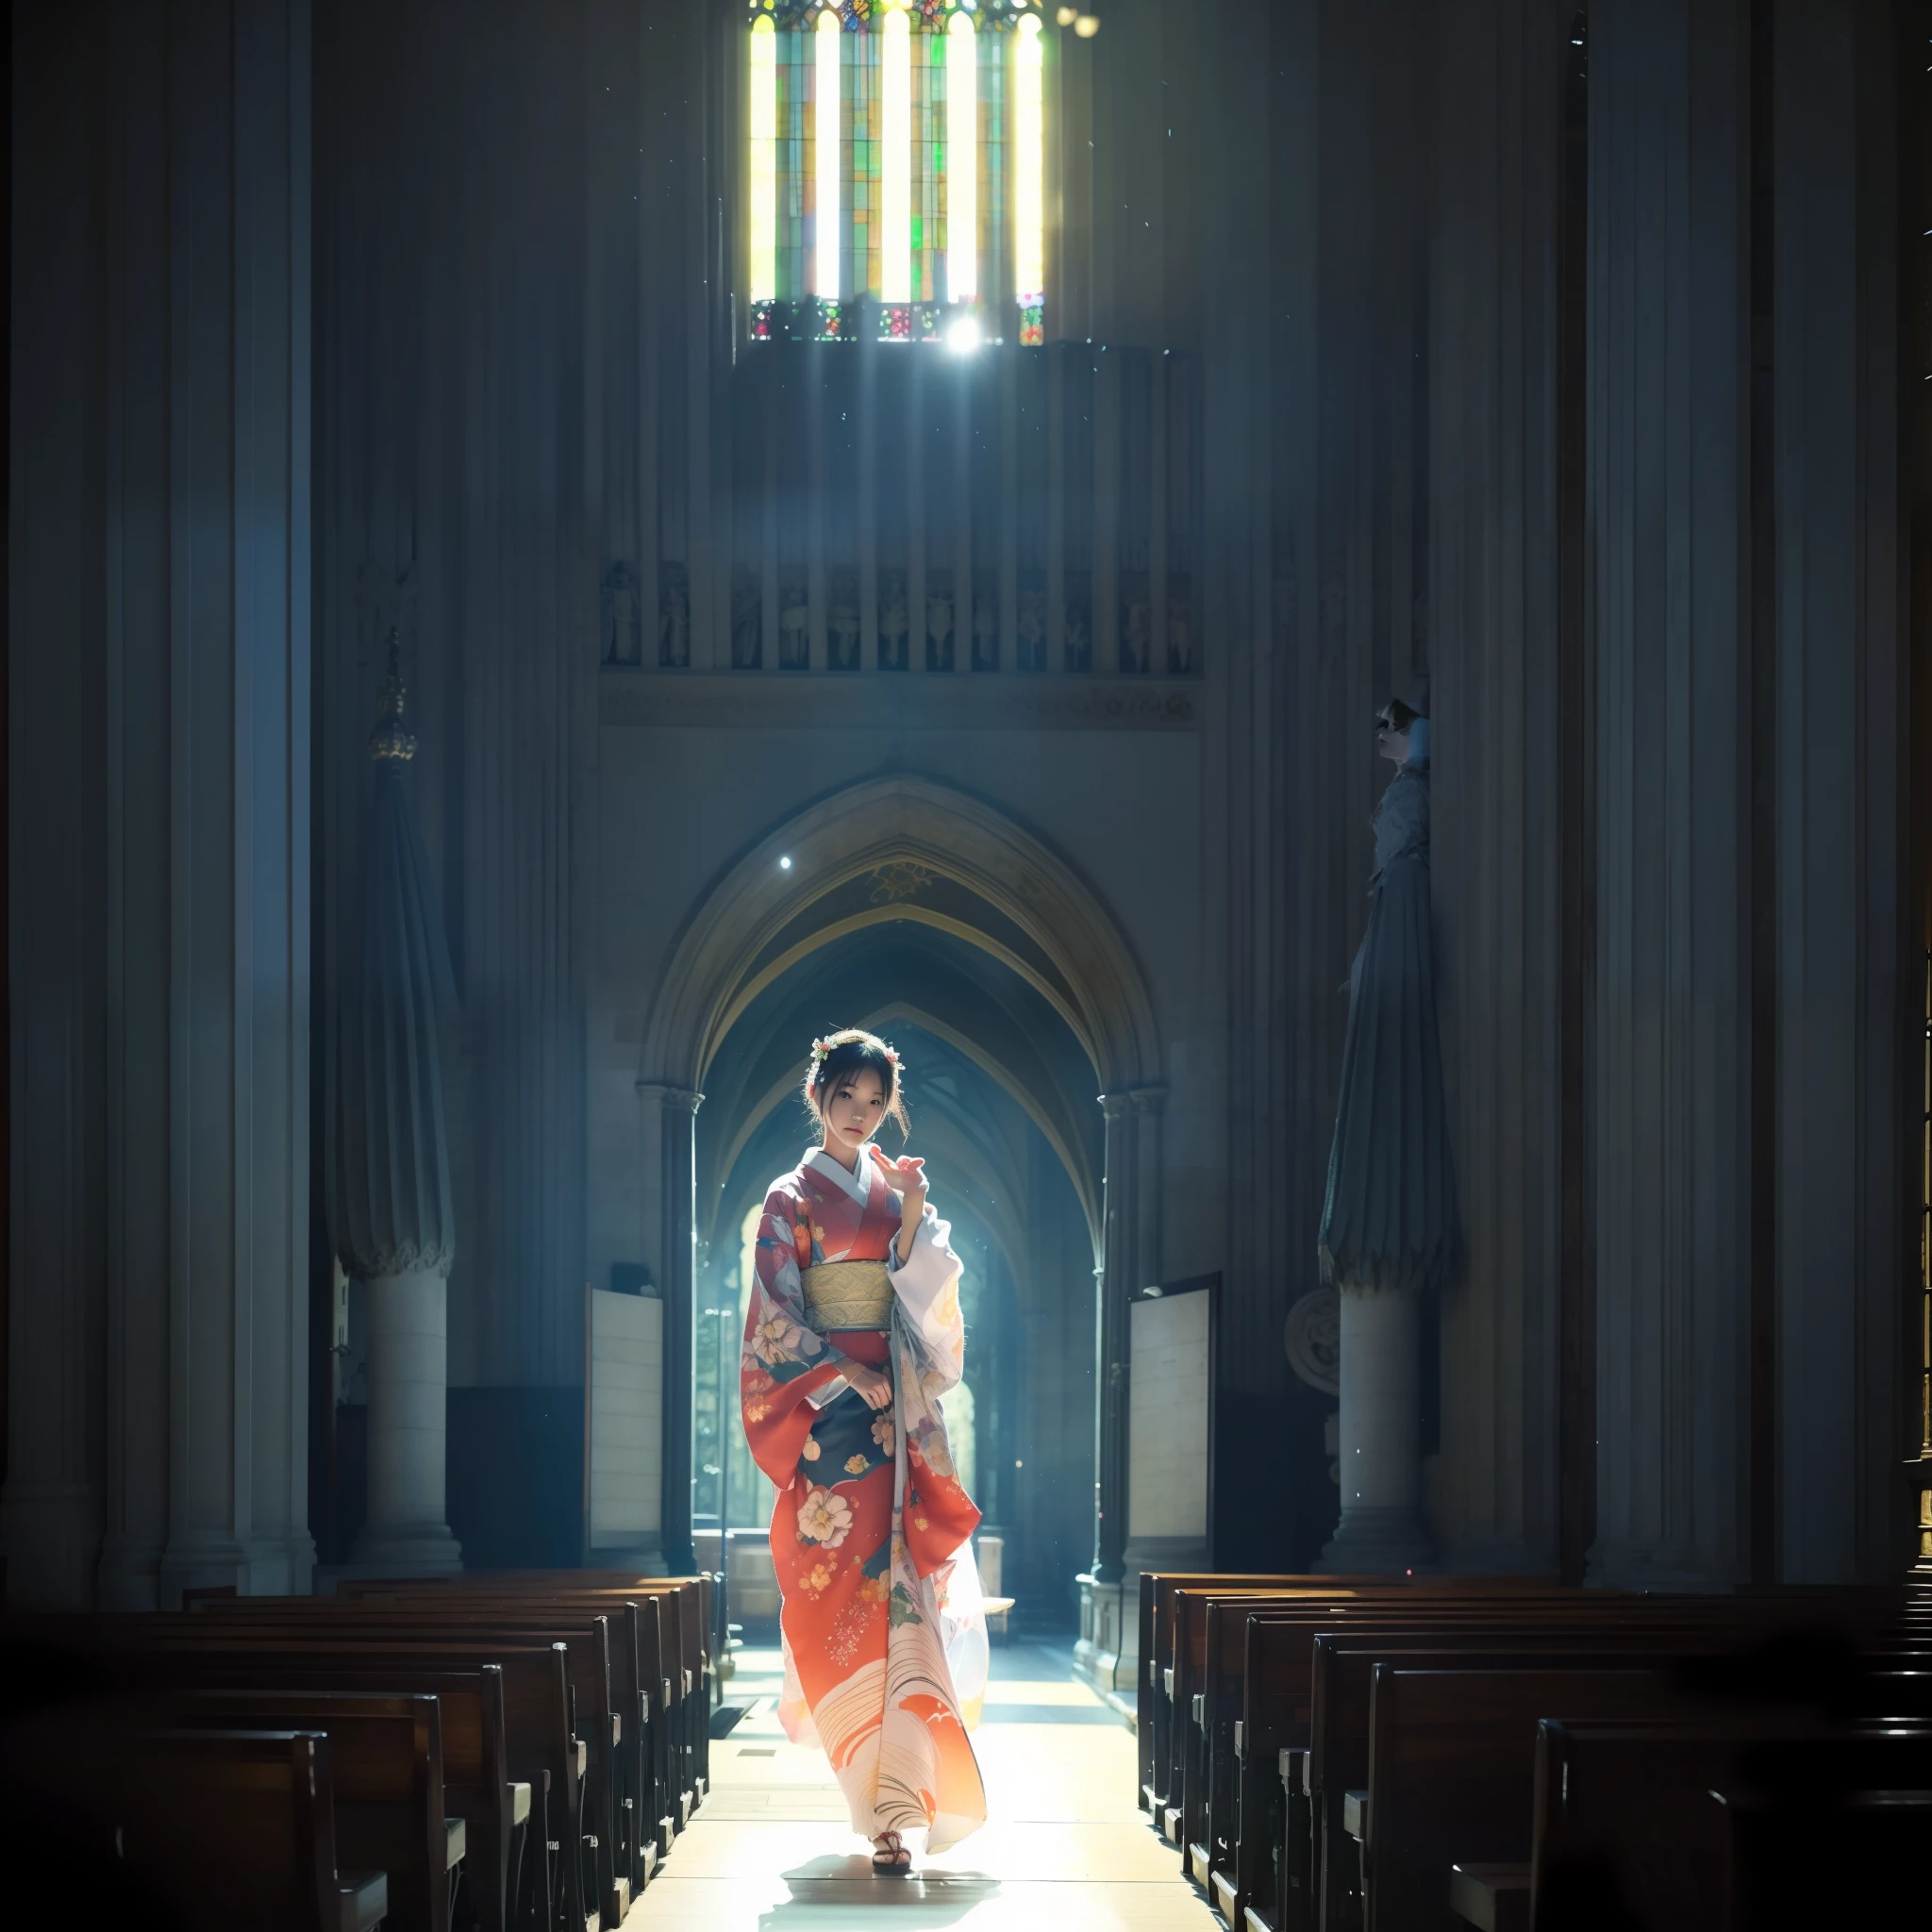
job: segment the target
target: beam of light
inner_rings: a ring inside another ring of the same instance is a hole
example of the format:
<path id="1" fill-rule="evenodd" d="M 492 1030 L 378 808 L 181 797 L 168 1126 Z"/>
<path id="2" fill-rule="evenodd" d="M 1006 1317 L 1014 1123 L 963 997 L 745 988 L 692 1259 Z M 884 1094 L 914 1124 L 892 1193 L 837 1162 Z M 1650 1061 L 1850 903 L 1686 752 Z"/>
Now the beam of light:
<path id="1" fill-rule="evenodd" d="M 819 17 L 816 29 L 816 257 L 815 293 L 823 299 L 835 301 L 840 297 L 841 182 L 841 47 L 839 17 L 828 7 Z"/>
<path id="2" fill-rule="evenodd" d="M 903 5 L 891 6 L 883 18 L 882 69 L 880 256 L 881 301 L 905 304 L 912 299 L 910 244 L 911 216 L 912 133 L 909 24 Z"/>
<path id="3" fill-rule="evenodd" d="M 1043 103 L 1043 53 L 1040 22 L 1030 11 L 1019 21 L 1015 53 L 1016 92 L 1014 123 L 1015 215 L 1015 291 L 1021 307 L 1041 300 L 1044 287 Z"/>
<path id="4" fill-rule="evenodd" d="M 947 294 L 952 302 L 970 301 L 977 297 L 977 43 L 973 21 L 965 11 L 954 13 L 947 28 L 946 162 L 948 203 Z"/>
<path id="5" fill-rule="evenodd" d="M 762 15 L 752 24 L 750 61 L 750 125 L 749 298 L 754 302 L 774 299 L 776 275 L 776 145 L 777 125 L 776 46 L 775 28 L 770 17 Z"/>

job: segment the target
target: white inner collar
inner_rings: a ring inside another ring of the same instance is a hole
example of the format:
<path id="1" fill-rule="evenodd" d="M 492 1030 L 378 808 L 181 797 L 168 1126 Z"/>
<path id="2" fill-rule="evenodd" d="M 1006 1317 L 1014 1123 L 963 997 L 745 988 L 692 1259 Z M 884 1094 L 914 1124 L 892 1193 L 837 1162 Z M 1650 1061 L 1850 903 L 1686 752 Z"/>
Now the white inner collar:
<path id="1" fill-rule="evenodd" d="M 853 1199 L 863 1206 L 869 1202 L 872 1180 L 871 1142 L 860 1148 L 856 1171 L 848 1171 L 840 1161 L 822 1147 L 812 1150 L 807 1164 L 834 1181 Z"/>

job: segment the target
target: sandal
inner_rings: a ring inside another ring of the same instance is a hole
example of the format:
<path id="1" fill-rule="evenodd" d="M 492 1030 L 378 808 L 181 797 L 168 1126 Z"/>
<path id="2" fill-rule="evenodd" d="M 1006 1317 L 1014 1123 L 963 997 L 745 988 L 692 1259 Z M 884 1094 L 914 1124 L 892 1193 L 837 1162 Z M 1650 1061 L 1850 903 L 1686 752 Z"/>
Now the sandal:
<path id="1" fill-rule="evenodd" d="M 875 1837 L 872 1861 L 875 1875 L 910 1875 L 913 1857 L 897 1831 L 887 1831 Z"/>

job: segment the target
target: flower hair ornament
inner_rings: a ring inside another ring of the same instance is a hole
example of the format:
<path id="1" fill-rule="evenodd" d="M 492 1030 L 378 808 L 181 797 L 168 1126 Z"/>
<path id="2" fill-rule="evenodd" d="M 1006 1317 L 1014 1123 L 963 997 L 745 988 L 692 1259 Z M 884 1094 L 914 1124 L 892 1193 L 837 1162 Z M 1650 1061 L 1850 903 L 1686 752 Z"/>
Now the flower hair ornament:
<path id="1" fill-rule="evenodd" d="M 831 1041 L 814 1038 L 810 1050 L 810 1061 L 814 1068 L 822 1066 L 831 1050 Z M 884 1057 L 896 1071 L 901 1065 L 900 1057 L 895 1048 L 884 1042 L 880 1042 Z"/>

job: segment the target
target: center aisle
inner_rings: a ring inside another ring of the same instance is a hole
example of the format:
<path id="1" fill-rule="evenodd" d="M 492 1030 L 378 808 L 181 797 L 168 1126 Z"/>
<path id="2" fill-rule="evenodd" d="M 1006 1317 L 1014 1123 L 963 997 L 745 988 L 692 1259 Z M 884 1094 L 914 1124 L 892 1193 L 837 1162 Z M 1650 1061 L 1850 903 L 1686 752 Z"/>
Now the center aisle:
<path id="1" fill-rule="evenodd" d="M 1178 1858 L 1133 1807 L 1134 1740 L 1121 1721 L 1071 1674 L 1067 1654 L 1019 1644 L 992 1652 L 992 1680 L 974 1741 L 991 1802 L 988 1825 L 909 1879 L 874 1878 L 864 1845 L 851 1834 L 842 1800 L 821 1752 L 792 1746 L 774 1715 L 779 1664 L 775 1651 L 741 1651 L 726 1699 L 751 1708 L 727 1737 L 711 1745 L 711 1795 L 626 1920 L 626 1932 L 702 1926 L 712 1932 L 781 1932 L 785 1927 L 967 1928 L 973 1932 L 1223 1932 L 1218 1922 L 1181 1875 Z"/>

